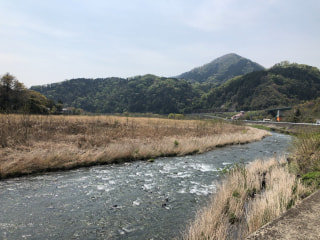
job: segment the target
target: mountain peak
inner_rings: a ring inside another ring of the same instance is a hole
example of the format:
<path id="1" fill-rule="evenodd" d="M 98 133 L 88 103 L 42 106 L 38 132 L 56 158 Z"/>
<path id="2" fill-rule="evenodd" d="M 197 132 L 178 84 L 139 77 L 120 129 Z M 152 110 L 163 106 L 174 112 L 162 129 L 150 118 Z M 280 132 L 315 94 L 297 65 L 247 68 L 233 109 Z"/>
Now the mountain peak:
<path id="1" fill-rule="evenodd" d="M 184 79 L 190 82 L 197 82 L 201 83 L 208 82 L 216 84 L 214 85 L 219 85 L 234 77 L 246 74 L 255 71 L 264 70 L 264 67 L 250 60 L 238 55 L 234 53 L 229 53 L 218 58 L 200 67 L 195 68 L 188 72 L 186 72 L 178 76 L 178 78 Z"/>

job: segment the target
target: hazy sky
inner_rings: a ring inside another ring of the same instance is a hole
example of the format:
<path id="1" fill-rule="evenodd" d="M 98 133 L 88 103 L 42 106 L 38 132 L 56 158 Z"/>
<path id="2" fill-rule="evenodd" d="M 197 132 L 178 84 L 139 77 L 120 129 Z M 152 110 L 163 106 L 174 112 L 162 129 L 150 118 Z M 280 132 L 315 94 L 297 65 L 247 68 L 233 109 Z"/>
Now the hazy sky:
<path id="1" fill-rule="evenodd" d="M 174 76 L 200 66 L 228 53 L 235 53 L 252 60 L 268 68 L 277 63 L 284 60 L 320 67 L 320 0 L 314 0 L 0 0 L 0 75 L 9 72 L 28 87 L 35 85 L 57 82 L 72 78 L 83 77 L 95 78 L 100 77 L 128 77 L 150 73 L 166 77 Z"/>

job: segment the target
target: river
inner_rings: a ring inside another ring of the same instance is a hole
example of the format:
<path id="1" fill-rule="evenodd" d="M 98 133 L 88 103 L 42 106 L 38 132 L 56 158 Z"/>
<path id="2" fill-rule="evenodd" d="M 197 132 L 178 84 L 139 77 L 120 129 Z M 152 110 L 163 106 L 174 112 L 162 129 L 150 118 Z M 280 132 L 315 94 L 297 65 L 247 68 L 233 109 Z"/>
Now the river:
<path id="1" fill-rule="evenodd" d="M 0 181 L 0 239 L 6 240 L 27 239 L 37 240 L 54 239 L 156 239 L 169 239 L 180 236 L 185 227 L 194 217 L 196 210 L 203 206 L 208 199 L 210 194 L 214 193 L 216 188 L 215 182 L 219 181 L 219 169 L 229 164 L 240 161 L 249 162 L 259 158 L 266 158 L 274 155 L 283 156 L 291 142 L 292 137 L 285 135 L 274 133 L 261 141 L 243 145 L 236 145 L 220 148 L 203 154 L 180 157 L 159 158 L 152 163 L 140 161 L 118 165 L 109 165 L 78 169 L 73 171 L 59 172 L 19 178 Z"/>

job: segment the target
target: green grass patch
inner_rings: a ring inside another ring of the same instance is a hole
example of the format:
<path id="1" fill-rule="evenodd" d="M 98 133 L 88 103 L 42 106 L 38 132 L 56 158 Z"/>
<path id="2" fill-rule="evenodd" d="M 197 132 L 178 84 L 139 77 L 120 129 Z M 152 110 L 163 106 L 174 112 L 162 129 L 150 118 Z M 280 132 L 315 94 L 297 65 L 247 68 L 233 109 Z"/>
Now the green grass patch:
<path id="1" fill-rule="evenodd" d="M 303 175 L 302 178 L 303 183 L 304 183 L 309 186 L 313 186 L 317 188 L 320 188 L 320 171 L 315 171 L 313 172 L 309 172 Z"/>
<path id="2" fill-rule="evenodd" d="M 272 128 L 262 125 L 250 125 L 250 127 L 253 127 L 259 129 L 270 131 L 272 131 Z"/>
<path id="3" fill-rule="evenodd" d="M 235 198 L 240 198 L 241 195 L 240 194 L 236 189 L 235 192 L 234 190 L 232 196 Z"/>

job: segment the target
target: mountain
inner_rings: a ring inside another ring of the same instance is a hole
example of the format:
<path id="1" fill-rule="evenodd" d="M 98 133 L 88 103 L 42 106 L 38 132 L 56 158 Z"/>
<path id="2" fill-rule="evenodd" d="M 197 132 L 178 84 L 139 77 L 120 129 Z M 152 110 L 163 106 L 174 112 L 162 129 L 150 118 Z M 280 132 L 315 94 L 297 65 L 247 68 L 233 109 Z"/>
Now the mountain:
<path id="1" fill-rule="evenodd" d="M 126 79 L 122 78 L 107 78 L 89 79 L 83 78 L 67 80 L 63 82 L 39 86 L 34 86 L 30 89 L 39 92 L 50 100 L 63 103 L 65 107 L 71 107 L 80 108 L 88 112 L 97 113 L 118 113 L 131 112 L 167 114 L 172 113 L 187 113 L 199 111 L 235 111 L 262 110 L 275 107 L 286 106 L 291 106 L 316 99 L 320 96 L 320 72 L 318 68 L 306 65 L 286 62 L 282 62 L 269 69 L 252 72 L 219 82 L 215 79 L 216 87 L 206 81 L 193 83 L 184 79 L 159 77 L 150 74 Z M 234 54 L 228 54 L 214 61 L 214 65 L 223 65 L 222 61 L 230 67 L 225 67 L 231 76 L 231 72 L 236 72 L 231 66 L 238 70 L 240 65 L 252 66 L 248 60 Z M 230 64 L 231 59 L 240 59 L 237 64 Z M 207 65 L 203 65 L 202 69 L 207 69 Z"/>
<path id="2" fill-rule="evenodd" d="M 80 108 L 86 111 L 96 113 L 112 113 L 135 112 L 148 112 L 164 114 L 173 113 L 183 113 L 190 112 L 193 107 L 193 102 L 197 102 L 200 97 L 193 88 L 191 84 L 186 81 L 173 78 L 163 78 L 148 74 L 150 75 L 139 76 L 127 79 L 119 78 L 110 78 L 88 79 L 83 78 L 77 79 L 73 79 L 58 83 L 41 86 L 34 86 L 30 89 L 40 92 L 48 98 L 57 101 L 62 101 L 66 107 L 71 107 Z"/>
<path id="3" fill-rule="evenodd" d="M 299 64 L 291 64 L 287 62 L 282 62 L 267 70 L 258 71 L 234 78 L 216 88 L 211 89 L 210 92 L 202 96 L 202 108 L 209 109 L 232 110 L 260 110 L 273 107 L 286 106 L 290 106 L 317 98 L 320 94 L 320 72 L 318 68 Z"/>
<path id="4" fill-rule="evenodd" d="M 218 58 L 209 63 L 177 76 L 177 78 L 186 80 L 192 83 L 208 83 L 206 82 L 212 83 L 217 86 L 221 84 L 234 77 L 256 71 L 264 70 L 264 67 L 250 60 L 233 53 L 231 53 Z"/>

